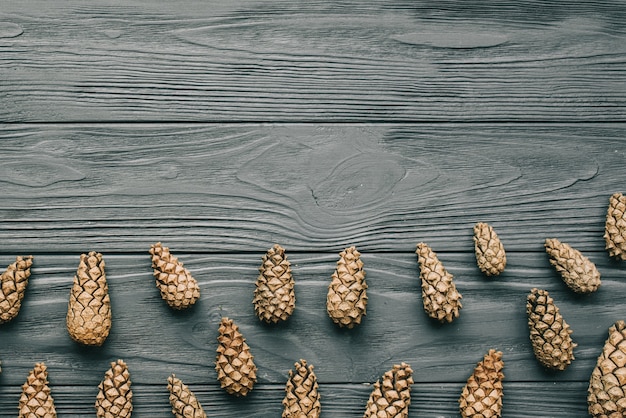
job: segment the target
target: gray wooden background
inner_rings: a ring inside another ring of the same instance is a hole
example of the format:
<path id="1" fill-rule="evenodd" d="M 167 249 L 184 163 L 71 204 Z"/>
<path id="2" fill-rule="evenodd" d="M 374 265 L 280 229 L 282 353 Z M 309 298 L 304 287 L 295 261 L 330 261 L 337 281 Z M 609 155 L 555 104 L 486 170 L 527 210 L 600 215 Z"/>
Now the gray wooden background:
<path id="1" fill-rule="evenodd" d="M 14 261 L 16 255 L 35 255 L 31 279 L 19 318 L 0 327 L 0 417 L 15 417 L 21 386 L 35 362 L 45 361 L 59 416 L 93 416 L 97 386 L 111 361 L 121 358 L 128 363 L 133 381 L 135 417 L 171 417 L 165 378 L 172 372 L 190 385 L 211 417 L 279 417 L 287 372 L 300 357 L 314 365 L 319 380 L 323 417 L 361 417 L 373 382 L 395 363 L 409 362 L 415 371 L 410 417 L 457 417 L 459 392 L 476 364 L 491 347 L 504 351 L 504 417 L 585 417 L 587 381 L 611 324 L 626 317 L 626 265 L 608 258 L 602 237 L 608 198 L 614 191 L 626 192 L 626 4 L 622 1 L 328 1 L 77 1 L 0 0 L 0 269 Z M 65 329 L 66 304 L 80 253 L 94 250 L 104 253 L 114 316 L 112 333 L 102 348 L 83 348 L 71 341 Z M 574 333 L 576 361 L 564 372 L 545 372 L 534 358 L 528 338 L 524 301 L 532 286 L 548 289 Z M 348 332 L 334 326 L 325 311 L 326 290 L 340 250 L 353 244 L 362 252 L 369 286 L 368 314 L 361 326 Z M 276 242 L 286 248 L 296 282 L 296 311 L 287 324 L 264 326 L 254 315 L 251 300 L 261 256 Z M 219 388 L 213 366 L 220 317 L 233 317 L 248 341 L 259 369 L 259 381 L 249 398 L 232 398 Z M 423 312 L 414 245 L 426 241 L 454 276 L 464 304 L 460 318 L 448 326 L 431 322 Z M 200 282 L 202 298 L 191 310 L 179 314 L 167 308 L 154 285 L 148 250 L 158 240 L 169 246 Z M 599 292 L 586 296 L 574 296 L 550 266 L 542 244 L 550 236 L 569 243 L 596 263 L 604 280 Z M 471 227 L 481 220 L 495 227 L 508 252 L 509 266 L 500 278 L 486 279 L 475 265 Z"/>

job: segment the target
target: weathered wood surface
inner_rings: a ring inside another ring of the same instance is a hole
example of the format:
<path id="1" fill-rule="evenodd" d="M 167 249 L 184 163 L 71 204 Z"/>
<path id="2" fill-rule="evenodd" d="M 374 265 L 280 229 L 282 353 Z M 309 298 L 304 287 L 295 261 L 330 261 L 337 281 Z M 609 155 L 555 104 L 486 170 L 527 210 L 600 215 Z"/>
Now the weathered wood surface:
<path id="1" fill-rule="evenodd" d="M 393 0 L 358 2 L 309 1 L 261 2 L 256 0 L 218 1 L 186 0 L 173 3 L 106 0 L 94 5 L 77 0 L 58 2 L 27 0 L 17 2 L 3 1 L 0 10 L 0 121 L 226 121 L 410 121 L 455 120 L 590 121 L 626 119 L 626 31 L 626 4 L 622 1 L 502 1 L 471 3 L 461 0 L 442 2 Z"/>

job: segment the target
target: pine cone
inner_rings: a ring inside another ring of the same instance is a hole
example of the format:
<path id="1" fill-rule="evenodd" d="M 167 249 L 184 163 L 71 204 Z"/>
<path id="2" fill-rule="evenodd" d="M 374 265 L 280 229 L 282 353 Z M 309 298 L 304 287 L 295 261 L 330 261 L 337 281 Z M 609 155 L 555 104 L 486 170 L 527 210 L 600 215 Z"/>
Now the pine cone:
<path id="1" fill-rule="evenodd" d="M 626 323 L 620 320 L 609 328 L 608 338 L 592 372 L 588 389 L 588 413 L 597 418 L 620 418 L 626 416 Z"/>
<path id="2" fill-rule="evenodd" d="M 329 315 L 335 323 L 342 327 L 352 328 L 361 323 L 362 318 L 366 313 L 367 298 L 366 291 L 368 286 L 365 281 L 365 272 L 363 269 L 363 263 L 360 258 L 360 254 L 353 245 L 340 253 L 340 258 L 337 263 L 337 267 L 332 275 L 332 281 L 328 288 L 327 301 L 327 311 Z"/>
<path id="3" fill-rule="evenodd" d="M 73 340 L 86 345 L 97 346 L 102 345 L 108 336 L 111 328 L 111 308 L 107 282 L 104 268 L 105 264 L 101 254 L 92 251 L 88 254 L 81 254 L 78 268 L 73 283 L 69 299 L 66 323 L 69 334 Z"/>
<path id="4" fill-rule="evenodd" d="M 15 318 L 18 315 L 31 272 L 29 271 L 33 261 L 33 256 L 28 256 L 24 257 L 18 256 L 15 262 L 9 265 L 4 273 L 0 277 L 0 324 L 8 322 Z"/>
<path id="5" fill-rule="evenodd" d="M 47 375 L 48 377 L 47 369 L 44 363 L 37 363 L 34 368 L 29 374 L 27 380 L 22 387 L 22 393 L 19 402 L 19 411 L 18 418 L 56 418 L 57 416 L 53 398 L 48 384 Z"/>
<path id="6" fill-rule="evenodd" d="M 168 379 L 168 389 L 170 393 L 169 399 L 172 406 L 172 412 L 176 418 L 206 418 L 207 416 L 193 392 L 179 379 L 173 374 Z"/>
<path id="7" fill-rule="evenodd" d="M 126 364 L 121 359 L 111 363 L 111 368 L 105 372 L 104 379 L 98 386 L 99 390 L 95 401 L 96 415 L 99 418 L 130 418 L 133 410 L 130 374 Z"/>
<path id="8" fill-rule="evenodd" d="M 503 370 L 504 364 L 502 360 L 502 352 L 490 349 L 482 361 L 478 363 L 463 389 L 459 401 L 461 416 L 469 418 L 501 418 L 503 391 L 503 386 L 502 382 L 504 378 Z"/>
<path id="9" fill-rule="evenodd" d="M 571 335 L 572 331 L 569 326 L 564 320 L 553 300 L 549 295 L 547 291 L 533 288 L 527 298 L 527 306 L 528 322 L 530 333 L 530 338 L 535 356 L 540 363 L 546 368 L 558 370 L 564 370 L 574 359 L 573 349 L 578 345 L 572 341 Z"/>
<path id="10" fill-rule="evenodd" d="M 200 296 L 200 290 L 197 281 L 178 259 L 171 254 L 168 247 L 163 247 L 159 241 L 158 243 L 152 245 L 149 252 L 152 256 L 152 265 L 157 287 L 160 290 L 161 296 L 172 309 L 182 310 L 196 303 Z"/>
<path id="11" fill-rule="evenodd" d="M 295 371 L 289 370 L 289 378 L 285 386 L 286 395 L 282 402 L 284 409 L 282 414 L 282 418 L 319 418 L 321 409 L 320 397 L 317 380 L 312 364 L 307 367 L 306 361 L 302 359 L 294 364 Z"/>
<path id="12" fill-rule="evenodd" d="M 607 212 L 604 237 L 606 242 L 606 247 L 611 257 L 615 257 L 622 260 L 626 260 L 626 197 L 620 193 L 614 193 L 609 200 L 609 206 Z"/>
<path id="13" fill-rule="evenodd" d="M 230 319 L 225 317 L 221 321 L 218 339 L 219 344 L 217 349 L 216 368 L 221 387 L 223 388 L 230 394 L 238 396 L 246 396 L 253 388 L 256 378 L 256 373 L 257 369 L 255 365 L 248 345 L 239 330 L 238 326 Z"/>
<path id="14" fill-rule="evenodd" d="M 462 307 L 460 300 L 462 296 L 457 290 L 454 283 L 452 274 L 448 273 L 441 262 L 439 261 L 435 252 L 425 243 L 418 243 L 416 252 L 420 269 L 420 274 L 424 309 L 429 316 L 442 322 L 452 322 L 455 318 L 459 316 L 459 311 Z"/>
<path id="15" fill-rule="evenodd" d="M 481 271 L 488 276 L 494 276 L 498 275 L 504 271 L 506 264 L 506 256 L 503 244 L 494 230 L 488 223 L 477 223 L 474 227 L 474 233 L 475 253 L 477 264 Z"/>
<path id="16" fill-rule="evenodd" d="M 364 417 L 389 418 L 397 417 L 404 418 L 408 418 L 409 407 L 411 400 L 411 396 L 410 392 L 411 386 L 414 382 L 412 378 L 413 371 L 408 364 L 403 362 L 399 365 L 394 365 L 392 370 L 388 371 L 383 375 L 382 382 L 379 380 L 374 384 L 374 388 L 368 400 Z"/>
<path id="17" fill-rule="evenodd" d="M 268 323 L 276 323 L 282 320 L 286 320 L 293 313 L 295 306 L 294 280 L 291 273 L 290 263 L 285 255 L 285 251 L 280 245 L 276 244 L 262 258 L 262 264 L 259 269 L 260 273 L 257 279 L 253 302 L 254 306 L 255 312 L 260 319 Z"/>
<path id="18" fill-rule="evenodd" d="M 546 251 L 550 257 L 550 262 L 561 275 L 562 278 L 569 288 L 578 293 L 590 293 L 596 291 L 599 287 L 601 283 L 600 278 L 600 274 L 595 265 L 586 257 L 566 243 L 562 243 L 556 239 L 546 239 L 545 244 Z"/>

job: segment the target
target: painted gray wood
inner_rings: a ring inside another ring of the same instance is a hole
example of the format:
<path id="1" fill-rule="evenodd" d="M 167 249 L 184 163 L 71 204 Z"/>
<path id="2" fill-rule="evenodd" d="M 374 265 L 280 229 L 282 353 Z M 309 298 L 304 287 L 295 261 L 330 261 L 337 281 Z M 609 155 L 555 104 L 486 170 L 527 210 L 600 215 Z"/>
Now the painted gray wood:
<path id="1" fill-rule="evenodd" d="M 0 109 L 0 120 L 37 122 L 64 121 L 305 121 L 502 121 L 600 121 L 625 120 L 626 112 L 625 60 L 626 56 L 626 5 L 620 1 L 499 1 L 477 4 L 457 0 L 435 5 L 431 2 L 398 0 L 358 2 L 309 1 L 271 2 L 186 0 L 167 5 L 148 2 L 107 0 L 94 5 L 78 1 L 52 2 L 31 0 L 3 3 L 0 18 L 0 93 L 4 105 Z"/>

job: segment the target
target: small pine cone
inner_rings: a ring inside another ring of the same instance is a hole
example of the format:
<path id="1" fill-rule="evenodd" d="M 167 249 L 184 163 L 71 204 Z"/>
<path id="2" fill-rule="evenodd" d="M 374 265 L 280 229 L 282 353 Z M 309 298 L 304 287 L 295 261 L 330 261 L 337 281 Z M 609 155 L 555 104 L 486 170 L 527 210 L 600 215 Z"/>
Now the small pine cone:
<path id="1" fill-rule="evenodd" d="M 367 298 L 366 291 L 368 287 L 365 281 L 365 272 L 363 269 L 363 263 L 360 258 L 360 254 L 353 245 L 340 253 L 340 258 L 337 263 L 337 267 L 332 275 L 332 280 L 328 288 L 327 299 L 327 311 L 329 315 L 335 323 L 342 327 L 352 328 L 361 323 L 362 318 L 366 313 Z"/>
<path id="2" fill-rule="evenodd" d="M 285 386 L 286 395 L 282 402 L 284 409 L 282 414 L 282 418 L 319 418 L 321 409 L 320 398 L 318 387 L 317 379 L 312 365 L 307 365 L 306 361 L 302 359 L 294 364 L 295 371 L 289 370 L 289 378 Z"/>
<path id="3" fill-rule="evenodd" d="M 374 388 L 368 400 L 363 417 L 388 418 L 398 417 L 403 418 L 407 418 L 411 399 L 410 389 L 414 382 L 412 378 L 413 371 L 408 364 L 403 362 L 399 365 L 394 365 L 392 370 L 388 371 L 383 375 L 382 382 L 379 380 L 374 384 Z"/>
<path id="4" fill-rule="evenodd" d="M 609 206 L 607 211 L 604 236 L 606 244 L 606 248 L 611 256 L 622 260 L 626 260 L 626 197 L 620 193 L 614 193 L 609 200 Z"/>
<path id="5" fill-rule="evenodd" d="M 462 417 L 473 418 L 501 418 L 503 391 L 503 383 L 504 375 L 502 371 L 504 367 L 504 363 L 502 360 L 502 352 L 490 349 L 482 361 L 478 363 L 463 389 L 459 400 L 460 412 Z"/>
<path id="6" fill-rule="evenodd" d="M 159 241 L 158 243 L 152 245 L 149 251 L 152 256 L 152 266 L 154 270 L 154 275 L 156 279 L 156 285 L 160 292 L 162 297 L 171 308 L 179 310 L 185 309 L 196 303 L 200 296 L 200 291 L 199 286 L 196 280 L 177 258 L 171 254 L 168 247 L 163 247 Z"/>
<path id="7" fill-rule="evenodd" d="M 99 418 L 130 418 L 133 408 L 130 374 L 126 364 L 121 359 L 111 363 L 111 368 L 105 372 L 104 379 L 99 385 L 99 393 L 97 394 L 95 406 L 96 410 L 96 416 Z"/>
<path id="8" fill-rule="evenodd" d="M 609 328 L 609 335 L 602 352 L 598 358 L 597 363 L 591 374 L 588 390 L 588 411 L 591 416 L 598 418 L 620 418 L 626 416 L 626 323 L 620 320 Z"/>
<path id="9" fill-rule="evenodd" d="M 69 299 L 66 323 L 69 334 L 73 340 L 86 345 L 95 346 L 101 346 L 108 336 L 111 328 L 111 311 L 110 300 L 105 272 L 105 264 L 101 254 L 92 251 L 87 254 L 81 254 L 78 268 L 73 283 Z"/>
<path id="10" fill-rule="evenodd" d="M 237 396 L 245 396 L 252 390 L 256 380 L 256 373 L 257 369 L 250 351 L 250 349 L 238 327 L 231 319 L 225 317 L 221 320 L 218 339 L 219 344 L 217 350 L 216 369 L 221 386 L 230 394 Z"/>
<path id="11" fill-rule="evenodd" d="M 56 418 L 57 416 L 53 398 L 48 384 L 47 375 L 48 377 L 47 369 L 44 363 L 37 363 L 34 368 L 29 374 L 27 380 L 22 387 L 22 393 L 19 402 L 19 413 L 18 418 Z"/>
<path id="12" fill-rule="evenodd" d="M 435 252 L 425 243 L 418 243 L 416 252 L 420 269 L 420 274 L 424 309 L 429 316 L 442 322 L 452 322 L 455 318 L 459 316 L 459 311 L 462 307 L 460 300 L 462 296 L 457 290 L 453 280 L 452 274 L 448 273 L 441 262 L 439 261 Z"/>
<path id="13" fill-rule="evenodd" d="M 168 379 L 168 389 L 170 393 L 169 399 L 172 406 L 172 412 L 176 418 L 206 418 L 207 416 L 195 395 L 182 381 L 173 374 Z"/>
<path id="14" fill-rule="evenodd" d="M 557 370 L 564 370 L 574 359 L 573 349 L 578 345 L 573 342 L 570 335 L 572 331 L 569 326 L 564 320 L 553 300 L 549 295 L 547 291 L 533 288 L 527 298 L 527 310 L 530 338 L 535 356 L 542 365 L 547 368 Z"/>
<path id="15" fill-rule="evenodd" d="M 29 271 L 33 261 L 33 256 L 28 256 L 24 257 L 18 256 L 15 262 L 9 265 L 4 273 L 0 277 L 0 324 L 8 322 L 15 318 L 18 315 L 31 272 Z"/>
<path id="16" fill-rule="evenodd" d="M 477 223 L 474 227 L 474 233 L 475 253 L 477 264 L 481 271 L 488 276 L 496 276 L 504 271 L 506 264 L 506 256 L 503 244 L 494 230 L 488 223 Z"/>
<path id="17" fill-rule="evenodd" d="M 291 272 L 290 263 L 285 255 L 285 251 L 280 245 L 276 244 L 262 257 L 262 264 L 259 269 L 260 273 L 256 281 L 256 285 L 253 302 L 256 315 L 262 320 L 268 323 L 276 323 L 282 320 L 288 319 L 293 312 L 295 307 L 295 294 L 294 287 L 295 283 Z"/>
<path id="18" fill-rule="evenodd" d="M 599 287 L 601 283 L 600 274 L 594 263 L 577 250 L 573 248 L 568 244 L 560 242 L 556 239 L 546 239 L 545 244 L 545 248 L 550 257 L 550 262 L 561 275 L 562 278 L 569 288 L 578 293 L 590 293 L 596 291 Z"/>

